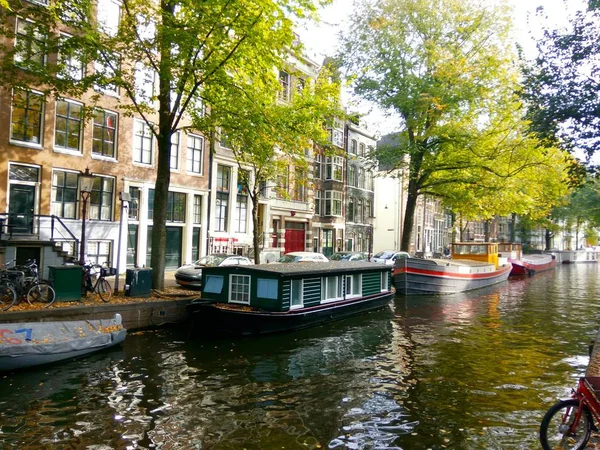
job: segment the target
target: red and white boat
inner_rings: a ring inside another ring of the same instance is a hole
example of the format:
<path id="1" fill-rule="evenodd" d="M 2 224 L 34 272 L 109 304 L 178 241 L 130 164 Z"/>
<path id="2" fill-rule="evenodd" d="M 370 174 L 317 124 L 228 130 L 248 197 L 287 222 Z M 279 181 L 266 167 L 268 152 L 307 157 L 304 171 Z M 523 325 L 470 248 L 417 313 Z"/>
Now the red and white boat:
<path id="1" fill-rule="evenodd" d="M 508 243 L 499 243 L 499 256 L 506 257 L 513 267 L 511 273 L 512 276 L 531 276 L 536 273 L 556 268 L 557 261 L 555 255 L 549 254 L 538 254 L 522 255 L 522 244 Z"/>
<path id="2" fill-rule="evenodd" d="M 471 242 L 452 244 L 452 259 L 435 259 L 405 258 L 397 260 L 393 270 L 393 280 L 397 293 L 404 295 L 423 294 L 434 295 L 439 294 L 450 294 L 482 288 L 508 280 L 513 265 L 504 258 L 498 258 L 498 243 Z"/>

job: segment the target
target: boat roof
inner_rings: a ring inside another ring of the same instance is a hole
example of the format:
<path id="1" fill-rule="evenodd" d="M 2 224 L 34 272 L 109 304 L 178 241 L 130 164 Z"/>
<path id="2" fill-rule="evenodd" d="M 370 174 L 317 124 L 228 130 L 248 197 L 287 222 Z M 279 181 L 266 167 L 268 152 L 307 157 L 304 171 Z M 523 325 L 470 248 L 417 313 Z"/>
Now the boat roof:
<path id="1" fill-rule="evenodd" d="M 315 276 L 324 273 L 328 274 L 337 273 L 347 273 L 375 271 L 390 271 L 392 266 L 363 261 L 330 261 L 328 262 L 271 263 L 258 265 L 236 266 L 228 266 L 212 267 L 203 269 L 204 273 L 224 271 L 230 272 L 239 270 L 245 273 L 250 272 L 277 274 L 282 276 L 305 275 L 311 275 Z"/>

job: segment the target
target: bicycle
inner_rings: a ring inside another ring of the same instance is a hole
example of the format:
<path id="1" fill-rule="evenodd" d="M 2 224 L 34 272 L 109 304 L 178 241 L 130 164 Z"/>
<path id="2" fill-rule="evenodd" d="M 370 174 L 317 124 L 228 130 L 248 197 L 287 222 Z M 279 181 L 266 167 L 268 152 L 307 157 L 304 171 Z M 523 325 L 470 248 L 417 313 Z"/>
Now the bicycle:
<path id="1" fill-rule="evenodd" d="M 572 391 L 571 399 L 562 400 L 553 405 L 546 413 L 541 423 L 539 435 L 543 450 L 560 449 L 580 450 L 585 448 L 589 440 L 592 431 L 598 431 L 596 424 L 600 424 L 600 377 L 581 377 L 578 383 L 577 389 Z"/>
<path id="2" fill-rule="evenodd" d="M 39 278 L 39 274 L 38 267 L 35 260 L 27 260 L 24 265 L 11 268 L 4 268 L 0 270 L 0 306 L 4 312 L 25 298 L 28 304 L 31 305 L 36 302 L 45 304 L 46 309 L 54 303 L 56 296 L 54 290 L 48 281 Z M 9 264 L 14 263 L 14 260 L 8 263 Z"/>
<path id="3" fill-rule="evenodd" d="M 112 296 L 112 288 L 110 284 L 106 279 L 106 277 L 110 272 L 112 275 L 112 270 L 104 267 L 98 264 L 93 264 L 89 262 L 83 265 L 84 275 L 84 286 L 87 292 L 96 292 L 104 302 L 109 302 Z M 93 277 L 97 277 L 95 283 L 93 281 Z"/>

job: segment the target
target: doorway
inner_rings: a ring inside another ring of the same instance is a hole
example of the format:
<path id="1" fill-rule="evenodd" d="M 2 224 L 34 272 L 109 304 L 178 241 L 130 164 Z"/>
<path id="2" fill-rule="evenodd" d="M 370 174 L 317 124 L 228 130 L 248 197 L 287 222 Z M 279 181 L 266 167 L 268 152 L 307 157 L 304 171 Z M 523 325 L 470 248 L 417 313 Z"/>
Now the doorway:
<path id="1" fill-rule="evenodd" d="M 33 233 L 33 218 L 35 202 L 35 194 L 36 190 L 35 186 L 15 184 L 11 184 L 9 196 L 9 218 L 8 216 L 9 233 Z"/>

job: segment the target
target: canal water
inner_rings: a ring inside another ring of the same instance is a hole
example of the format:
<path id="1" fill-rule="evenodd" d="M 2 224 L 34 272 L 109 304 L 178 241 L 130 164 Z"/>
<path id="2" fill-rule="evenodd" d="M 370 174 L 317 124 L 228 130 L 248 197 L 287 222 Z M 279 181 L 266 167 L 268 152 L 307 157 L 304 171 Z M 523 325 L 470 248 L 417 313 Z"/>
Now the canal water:
<path id="1" fill-rule="evenodd" d="M 588 347 L 600 329 L 598 265 L 566 265 L 531 278 L 515 280 L 472 293 L 439 297 L 397 297 L 389 308 L 315 328 L 273 336 L 239 340 L 188 340 L 185 327 L 131 333 L 122 347 L 55 366 L 0 376 L 0 449 L 294 449 L 538 449 L 537 430 L 544 412 L 556 399 L 567 396 L 588 363 Z"/>

